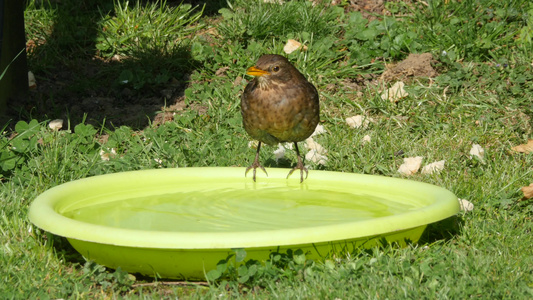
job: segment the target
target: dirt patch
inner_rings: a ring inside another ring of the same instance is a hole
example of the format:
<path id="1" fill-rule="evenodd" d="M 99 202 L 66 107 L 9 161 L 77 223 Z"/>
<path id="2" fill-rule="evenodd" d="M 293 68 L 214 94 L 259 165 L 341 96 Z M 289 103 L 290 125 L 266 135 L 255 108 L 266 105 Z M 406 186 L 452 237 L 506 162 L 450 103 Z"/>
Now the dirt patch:
<path id="1" fill-rule="evenodd" d="M 381 16 L 391 16 L 392 14 L 387 9 L 385 4 L 389 2 L 402 2 L 405 4 L 409 4 L 412 2 L 409 0 L 353 0 L 347 1 L 337 0 L 333 0 L 331 5 L 343 5 L 346 12 L 357 11 L 361 13 L 363 17 L 370 21 L 378 19 L 381 19 Z"/>
<path id="2" fill-rule="evenodd" d="M 184 91 L 190 84 L 190 73 L 176 73 L 178 79 L 173 77 L 167 83 L 154 86 L 148 85 L 142 88 L 136 89 L 130 86 L 121 86 L 117 77 L 121 72 L 115 71 L 115 77 L 101 71 L 113 68 L 121 69 L 121 62 L 105 61 L 97 58 L 90 61 L 80 59 L 75 61 L 70 61 L 65 64 L 59 63 L 50 67 L 48 73 L 37 73 L 37 87 L 29 92 L 28 97 L 10 102 L 7 114 L 1 117 L 2 124 L 8 123 L 11 128 L 19 120 L 37 119 L 42 120 L 60 119 L 69 120 L 72 125 L 83 122 L 97 126 L 103 125 L 110 129 L 125 125 L 137 130 L 142 129 L 151 123 L 161 124 L 172 119 L 185 110 L 196 110 L 200 114 L 206 111 L 205 107 L 195 104 L 185 105 L 184 98 Z"/>
<path id="3" fill-rule="evenodd" d="M 365 18 L 371 21 L 378 18 L 377 15 L 390 15 L 385 8 L 383 0 L 350 0 L 348 5 L 345 8 L 346 11 L 360 11 L 364 18 Z M 340 0 L 337 2 L 341 2 Z"/>
<path id="4" fill-rule="evenodd" d="M 207 113 L 207 107 L 194 103 L 187 105 L 185 101 L 185 97 L 184 96 L 177 99 L 176 103 L 167 107 L 163 108 L 161 112 L 156 115 L 153 120 L 153 125 L 157 126 L 165 123 L 174 120 L 175 115 L 179 114 L 182 112 L 192 110 L 197 111 L 201 115 Z"/>
<path id="5" fill-rule="evenodd" d="M 387 65 L 387 69 L 385 71 L 381 76 L 380 79 L 384 81 L 405 81 L 410 78 L 417 77 L 434 77 L 438 75 L 438 74 L 432 66 L 432 64 L 434 61 L 432 55 L 429 53 L 423 53 L 421 54 L 411 54 L 404 60 L 396 64 Z"/>

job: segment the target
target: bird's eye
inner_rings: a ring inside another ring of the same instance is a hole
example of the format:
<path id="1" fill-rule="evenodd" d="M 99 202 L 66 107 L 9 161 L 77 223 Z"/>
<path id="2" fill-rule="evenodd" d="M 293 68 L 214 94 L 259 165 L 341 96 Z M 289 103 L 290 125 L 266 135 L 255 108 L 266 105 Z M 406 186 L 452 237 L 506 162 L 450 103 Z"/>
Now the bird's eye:
<path id="1" fill-rule="evenodd" d="M 278 72 L 280 69 L 280 67 L 278 66 L 274 66 L 272 70 L 275 72 Z"/>

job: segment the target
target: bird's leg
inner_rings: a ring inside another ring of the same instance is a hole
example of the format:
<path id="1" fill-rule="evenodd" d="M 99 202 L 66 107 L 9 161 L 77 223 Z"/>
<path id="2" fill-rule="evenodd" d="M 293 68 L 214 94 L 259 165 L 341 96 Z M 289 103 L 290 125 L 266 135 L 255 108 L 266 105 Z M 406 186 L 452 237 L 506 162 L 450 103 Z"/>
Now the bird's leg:
<path id="1" fill-rule="evenodd" d="M 254 161 L 251 166 L 247 167 L 245 171 L 245 177 L 249 170 L 253 168 L 253 177 L 254 183 L 256 180 L 256 170 L 258 167 L 264 171 L 267 176 L 269 176 L 268 175 L 265 169 L 259 162 L 259 155 L 261 146 L 261 142 L 259 142 L 258 145 L 256 155 Z"/>
<path id="2" fill-rule="evenodd" d="M 303 177 L 303 173 L 305 170 L 306 176 L 306 180 L 308 175 L 308 170 L 304 165 L 301 157 L 299 151 L 298 147 L 297 142 L 294 142 L 295 147 L 297 156 L 297 165 L 291 170 L 287 176 L 287 179 L 295 170 L 299 169 L 301 174 L 301 178 L 300 182 L 302 183 L 304 179 Z"/>

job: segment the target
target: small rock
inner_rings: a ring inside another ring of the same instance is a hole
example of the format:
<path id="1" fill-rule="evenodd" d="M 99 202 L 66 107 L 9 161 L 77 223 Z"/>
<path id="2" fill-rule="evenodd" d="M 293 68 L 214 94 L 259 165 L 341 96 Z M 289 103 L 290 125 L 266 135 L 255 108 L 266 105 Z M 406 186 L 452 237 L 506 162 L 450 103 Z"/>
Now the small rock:
<path id="1" fill-rule="evenodd" d="M 48 125 L 50 129 L 52 129 L 54 131 L 58 131 L 62 128 L 63 124 L 63 119 L 56 119 L 51 121 L 50 121 L 49 125 Z"/>

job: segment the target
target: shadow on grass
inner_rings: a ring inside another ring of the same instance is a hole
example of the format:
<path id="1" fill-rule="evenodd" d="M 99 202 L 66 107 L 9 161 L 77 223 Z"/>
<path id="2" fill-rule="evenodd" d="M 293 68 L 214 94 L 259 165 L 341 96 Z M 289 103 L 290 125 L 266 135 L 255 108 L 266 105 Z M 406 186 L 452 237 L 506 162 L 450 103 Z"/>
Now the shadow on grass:
<path id="1" fill-rule="evenodd" d="M 86 261 L 84 257 L 72 247 L 67 238 L 55 235 L 47 232 L 44 236 L 49 242 L 50 248 L 59 256 L 63 258 L 66 262 L 75 264 L 84 265 Z M 42 241 L 40 242 L 44 244 L 46 242 Z"/>
<path id="2" fill-rule="evenodd" d="M 184 91 L 189 83 L 190 74 L 202 64 L 191 59 L 189 46 L 176 45 L 170 50 L 153 49 L 148 45 L 144 46 L 130 57 L 122 58 L 104 59 L 100 57 L 96 48 L 96 38 L 100 29 L 98 24 L 103 16 L 114 10 L 113 1 L 97 0 L 86 0 L 80 1 L 66 0 L 64 1 L 53 1 L 48 5 L 44 4 L 39 8 L 54 10 L 53 31 L 44 35 L 40 41 L 28 41 L 28 60 L 29 68 L 37 77 L 37 86 L 25 101 L 9 104 L 9 112 L 2 124 L 8 122 L 11 128 L 19 120 L 37 119 L 40 121 L 59 118 L 70 121 L 72 125 L 85 121 L 94 125 L 104 125 L 109 128 L 125 125 L 135 129 L 142 129 L 155 119 L 157 114 L 166 106 L 170 106 L 183 99 Z M 226 1 L 202 1 L 198 0 L 180 1 L 168 0 L 166 6 L 176 6 L 182 3 L 189 3 L 201 9 L 205 3 L 204 15 L 214 15 L 222 7 L 226 5 Z M 27 28 L 32 26 L 31 20 L 27 20 Z M 121 1 L 124 6 L 126 1 Z"/>
<path id="3" fill-rule="evenodd" d="M 427 225 L 420 238 L 417 242 L 410 240 L 404 240 L 405 245 L 415 245 L 422 246 L 434 243 L 440 241 L 447 241 L 452 240 L 455 236 L 459 235 L 464 223 L 463 219 L 460 216 L 456 215 L 446 219 L 433 223 Z M 393 248 L 399 248 L 403 247 L 397 243 L 399 242 L 390 242 L 383 236 L 374 247 L 363 247 L 365 246 L 358 247 L 352 251 L 349 251 L 352 257 L 362 257 L 368 255 L 374 255 L 375 249 L 386 250 Z"/>
<path id="4" fill-rule="evenodd" d="M 434 223 L 429 224 L 424 231 L 418 243 L 419 245 L 430 244 L 442 240 L 448 241 L 452 239 L 456 236 L 460 234 L 461 228 L 463 227 L 464 221 L 460 216 L 456 215 Z"/>

